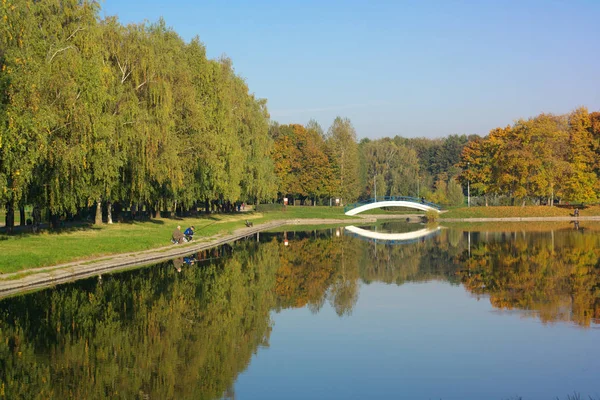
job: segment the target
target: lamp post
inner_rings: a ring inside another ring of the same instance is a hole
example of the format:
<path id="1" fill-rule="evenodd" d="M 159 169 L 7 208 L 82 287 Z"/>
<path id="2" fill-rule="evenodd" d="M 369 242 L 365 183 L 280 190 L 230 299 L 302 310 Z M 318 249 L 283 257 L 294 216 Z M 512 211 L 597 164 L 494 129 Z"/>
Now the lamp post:
<path id="1" fill-rule="evenodd" d="M 467 189 L 468 193 L 468 207 L 470 207 L 470 162 L 468 162 L 468 185 Z"/>

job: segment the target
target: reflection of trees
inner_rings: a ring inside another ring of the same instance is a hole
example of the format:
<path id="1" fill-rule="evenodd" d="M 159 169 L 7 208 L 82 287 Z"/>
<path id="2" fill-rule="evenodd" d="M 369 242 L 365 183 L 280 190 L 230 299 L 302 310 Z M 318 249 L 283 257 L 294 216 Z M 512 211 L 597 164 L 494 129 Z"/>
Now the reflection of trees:
<path id="1" fill-rule="evenodd" d="M 269 313 L 274 304 L 272 292 L 277 261 L 277 248 L 269 244 L 263 245 L 257 250 L 249 244 L 242 244 L 242 248 L 227 260 L 203 266 L 186 266 L 180 274 L 168 263 L 145 270 L 111 276 L 100 281 L 88 281 L 3 301 L 0 305 L 0 392 L 9 398 L 211 398 L 220 397 L 234 382 L 238 373 L 245 369 L 258 346 L 267 345 L 270 331 Z"/>
<path id="2" fill-rule="evenodd" d="M 280 267 L 276 275 L 276 291 L 279 308 L 308 306 L 314 313 L 322 307 L 327 297 L 339 314 L 349 314 L 358 297 L 357 265 L 356 248 L 349 248 L 349 238 L 344 237 L 338 238 L 322 234 L 312 238 L 302 233 L 298 233 L 288 246 L 280 245 Z"/>
<path id="3" fill-rule="evenodd" d="M 423 281 L 435 279 L 444 279 L 455 283 L 454 272 L 457 268 L 455 259 L 460 250 L 448 246 L 447 237 L 449 230 L 444 230 L 438 236 L 425 239 L 417 243 L 398 245 L 368 243 L 364 247 L 364 255 L 360 265 L 360 276 L 366 282 L 376 281 L 390 283 L 402 284 L 408 281 Z"/>
<path id="4" fill-rule="evenodd" d="M 596 235 L 582 235 L 576 231 L 544 234 L 538 233 L 503 235 L 496 235 L 487 242 L 481 241 L 471 249 L 471 258 L 466 253 L 462 256 L 465 268 L 460 274 L 462 281 L 468 290 L 475 294 L 489 294 L 492 305 L 498 308 L 534 310 L 541 320 L 547 322 L 560 320 L 573 321 L 582 326 L 589 326 L 592 320 L 600 322 L 600 237 Z"/>
<path id="5" fill-rule="evenodd" d="M 374 281 L 399 284 L 411 281 L 444 280 L 457 285 L 462 281 L 467 289 L 474 294 L 489 294 L 493 307 L 532 310 L 544 321 L 570 320 L 587 327 L 593 319 L 600 319 L 600 238 L 596 235 L 582 235 L 577 231 L 498 233 L 472 233 L 471 257 L 468 256 L 466 233 L 449 229 L 442 231 L 440 235 L 417 243 L 402 245 L 368 242 L 347 236 L 338 238 L 323 235 L 312 238 L 300 235 L 298 240 L 291 241 L 289 248 L 282 248 L 281 259 L 282 268 L 278 271 L 276 288 L 279 307 L 301 307 L 307 305 L 314 311 L 319 310 L 327 297 L 339 315 L 350 314 L 358 296 L 358 277 L 367 284 Z"/>

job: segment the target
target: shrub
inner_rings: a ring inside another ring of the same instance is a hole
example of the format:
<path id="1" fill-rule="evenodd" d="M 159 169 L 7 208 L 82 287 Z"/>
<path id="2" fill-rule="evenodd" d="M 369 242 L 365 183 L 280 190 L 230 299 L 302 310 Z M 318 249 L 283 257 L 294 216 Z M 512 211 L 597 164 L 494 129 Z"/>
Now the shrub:
<path id="1" fill-rule="evenodd" d="M 431 210 L 426 212 L 424 218 L 427 223 L 428 221 L 428 223 L 437 221 L 439 218 L 439 213 L 436 211 L 431 211 Z"/>

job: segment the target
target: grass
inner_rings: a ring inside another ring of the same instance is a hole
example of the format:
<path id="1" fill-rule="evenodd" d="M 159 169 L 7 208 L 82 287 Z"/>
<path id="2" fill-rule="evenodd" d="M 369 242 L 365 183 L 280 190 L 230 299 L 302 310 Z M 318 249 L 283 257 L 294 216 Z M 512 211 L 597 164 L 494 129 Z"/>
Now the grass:
<path id="1" fill-rule="evenodd" d="M 345 216 L 343 207 L 311 206 L 288 206 L 285 212 L 284 210 L 277 211 L 271 211 L 263 213 L 260 222 L 275 220 L 286 219 L 352 219 L 357 217 Z"/>
<path id="2" fill-rule="evenodd" d="M 463 207 L 451 209 L 441 215 L 441 219 L 454 218 L 499 218 L 522 217 L 566 217 L 573 216 L 573 210 L 569 208 L 541 206 L 527 206 L 523 207 L 517 206 L 495 206 L 491 207 Z M 580 210 L 580 216 L 600 216 L 600 206 L 591 206 Z"/>
<path id="3" fill-rule="evenodd" d="M 508 222 L 501 221 L 495 222 L 448 222 L 440 221 L 443 226 L 457 229 L 461 229 L 465 231 L 480 232 L 546 232 L 562 230 L 572 230 L 576 228 L 571 221 L 536 221 L 520 222 L 522 221 Z M 596 231 L 600 230 L 600 222 L 594 221 L 581 221 L 578 228 L 592 231 Z"/>
<path id="4" fill-rule="evenodd" d="M 196 241 L 220 234 L 229 234 L 239 228 L 245 227 L 243 221 L 252 220 L 255 224 L 282 219 L 305 219 L 309 218 L 338 219 L 351 218 L 343 215 L 343 207 L 288 207 L 288 211 L 277 211 L 262 213 L 249 212 L 237 214 L 216 214 L 196 218 L 174 219 L 158 219 L 144 222 L 122 223 L 101 226 L 85 225 L 65 229 L 59 232 L 44 231 L 40 234 L 22 233 L 11 235 L 0 235 L 0 274 L 23 271 L 32 268 L 50 266 L 78 260 L 84 260 L 122 253 L 141 251 L 170 245 L 171 232 L 180 224 L 183 229 L 193 224 L 196 228 Z"/>

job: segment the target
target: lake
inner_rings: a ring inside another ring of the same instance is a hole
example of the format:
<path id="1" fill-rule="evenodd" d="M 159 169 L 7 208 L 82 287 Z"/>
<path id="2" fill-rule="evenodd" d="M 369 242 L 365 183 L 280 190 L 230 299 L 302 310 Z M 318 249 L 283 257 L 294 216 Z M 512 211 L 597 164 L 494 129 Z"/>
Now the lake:
<path id="1" fill-rule="evenodd" d="M 588 223 L 521 223 L 430 227 L 398 221 L 377 225 L 266 233 L 165 263 L 87 279 L 31 293 L 0 300 L 0 398 L 277 399 L 535 399 L 600 398 L 600 224 Z"/>

